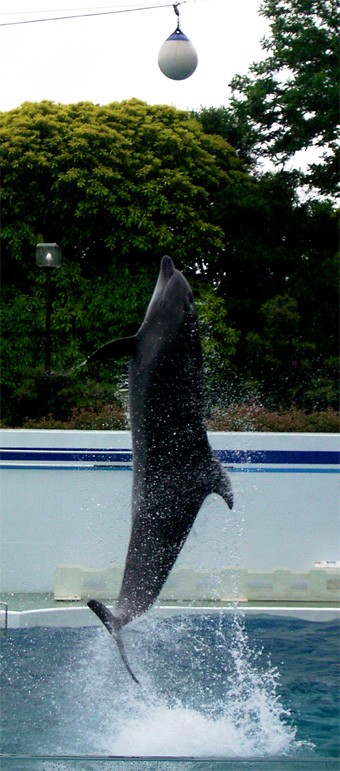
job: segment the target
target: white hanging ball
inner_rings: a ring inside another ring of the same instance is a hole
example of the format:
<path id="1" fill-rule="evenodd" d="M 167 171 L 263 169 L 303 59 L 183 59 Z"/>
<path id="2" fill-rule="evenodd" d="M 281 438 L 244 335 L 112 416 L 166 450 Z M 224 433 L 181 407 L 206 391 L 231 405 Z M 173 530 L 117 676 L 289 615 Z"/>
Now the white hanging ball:
<path id="1" fill-rule="evenodd" d="M 161 47 L 158 57 L 158 64 L 163 74 L 167 77 L 174 80 L 183 80 L 191 76 L 196 69 L 198 63 L 198 59 L 196 51 L 192 43 L 184 33 L 178 28 L 165 41 Z"/>

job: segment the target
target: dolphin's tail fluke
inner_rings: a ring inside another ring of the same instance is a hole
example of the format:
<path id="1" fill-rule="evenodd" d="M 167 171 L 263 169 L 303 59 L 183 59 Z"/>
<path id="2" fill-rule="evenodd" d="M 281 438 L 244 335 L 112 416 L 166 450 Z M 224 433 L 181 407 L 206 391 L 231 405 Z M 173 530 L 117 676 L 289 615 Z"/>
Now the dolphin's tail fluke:
<path id="1" fill-rule="evenodd" d="M 118 646 L 119 652 L 128 672 L 136 683 L 139 683 L 139 681 L 133 672 L 129 664 L 123 642 L 121 634 L 122 625 L 119 619 L 113 615 L 109 609 L 102 603 L 96 600 L 90 600 L 87 604 L 90 609 L 98 616 L 115 640 Z"/>

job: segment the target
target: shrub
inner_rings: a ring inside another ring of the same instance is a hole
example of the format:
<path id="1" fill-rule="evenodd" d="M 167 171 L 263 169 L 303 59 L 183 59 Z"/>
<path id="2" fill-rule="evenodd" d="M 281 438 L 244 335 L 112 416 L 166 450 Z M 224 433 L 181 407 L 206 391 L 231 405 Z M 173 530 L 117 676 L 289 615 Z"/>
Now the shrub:
<path id="1" fill-rule="evenodd" d="M 262 406 L 247 404 L 231 404 L 224 408 L 216 407 L 208 421 L 208 428 L 213 431 L 244 431 L 320 433 L 339 433 L 339 413 L 331 408 L 318 412 L 307 412 L 294 406 L 286 410 L 274 411 Z"/>
<path id="2" fill-rule="evenodd" d="M 72 409 L 70 417 L 67 421 L 57 420 L 51 414 L 37 419 L 27 418 L 23 421 L 22 428 L 29 429 L 47 429 L 88 430 L 123 430 L 127 427 L 126 422 L 126 417 L 123 408 L 116 404 L 114 405 L 104 405 L 98 408 L 92 407 L 87 408 L 77 407 Z"/>

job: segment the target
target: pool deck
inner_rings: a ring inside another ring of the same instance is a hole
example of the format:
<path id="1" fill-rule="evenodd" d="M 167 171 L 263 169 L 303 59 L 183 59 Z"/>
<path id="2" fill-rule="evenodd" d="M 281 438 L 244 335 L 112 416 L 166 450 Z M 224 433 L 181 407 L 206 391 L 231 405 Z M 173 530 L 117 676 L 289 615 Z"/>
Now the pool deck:
<path id="1" fill-rule="evenodd" d="M 86 600 L 78 601 L 56 601 L 53 594 L 48 593 L 34 594 L 0 594 L 0 602 L 5 604 L 0 605 L 0 629 L 6 627 L 6 604 L 7 606 L 7 622 L 8 628 L 16 628 L 36 626 L 71 627 L 99 625 L 98 619 L 88 610 Z M 238 611 L 246 615 L 277 616 L 289 618 L 296 618 L 313 621 L 333 621 L 340 618 L 340 603 L 330 603 L 272 602 L 234 602 L 230 601 L 225 603 L 207 602 L 188 603 L 171 601 L 156 605 L 151 612 L 160 617 L 167 617 L 175 615 L 187 615 L 195 613 L 217 613 L 221 612 L 231 614 Z M 115 600 L 104 601 L 110 606 L 115 604 Z"/>
<path id="2" fill-rule="evenodd" d="M 19 612 L 32 610 L 49 609 L 55 608 L 59 610 L 67 608 L 86 608 L 87 604 L 86 600 L 74 601 L 65 601 L 55 600 L 53 593 L 29 593 L 8 594 L 4 593 L 0 595 L 0 602 L 7 603 L 9 611 L 14 611 Z M 293 609 L 294 608 L 320 608 L 331 609 L 340 612 L 340 603 L 336 602 L 319 602 L 308 603 L 298 602 L 266 601 L 267 602 L 262 601 L 241 602 L 237 602 L 237 607 L 244 609 L 249 608 L 253 609 L 260 608 L 272 609 L 281 608 Z M 236 604 L 231 601 L 223 603 L 207 602 L 202 607 L 202 602 L 193 603 L 195 602 L 186 603 L 182 601 L 176 603 L 172 602 L 163 602 L 156 607 L 182 607 L 199 608 L 203 607 L 209 609 L 210 607 L 224 609 L 230 607 L 234 608 Z M 105 600 L 105 604 L 112 605 L 116 600 Z"/>

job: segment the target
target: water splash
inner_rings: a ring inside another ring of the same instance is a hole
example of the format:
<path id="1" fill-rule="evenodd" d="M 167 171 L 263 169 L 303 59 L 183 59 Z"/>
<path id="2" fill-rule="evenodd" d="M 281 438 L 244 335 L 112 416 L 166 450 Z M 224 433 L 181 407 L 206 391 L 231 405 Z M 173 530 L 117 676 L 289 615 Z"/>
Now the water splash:
<path id="1" fill-rule="evenodd" d="M 169 623 L 153 623 L 149 650 L 145 652 L 145 631 L 133 646 L 140 662 L 144 646 L 143 683 L 142 689 L 129 684 L 120 695 L 120 705 L 114 716 L 108 714 L 100 734 L 96 733 L 96 751 L 104 755 L 181 757 L 252 758 L 296 755 L 303 744 L 296 739 L 296 731 L 289 712 L 282 704 L 279 693 L 279 673 L 276 668 L 261 663 L 261 652 L 253 649 L 248 638 L 242 616 L 235 614 L 227 628 L 223 619 L 214 624 L 205 618 L 204 623 L 210 626 L 208 639 L 201 635 L 203 618 L 194 624 L 192 619 L 178 620 L 174 630 L 174 619 Z"/>
<path id="2" fill-rule="evenodd" d="M 3 642 L 3 681 L 2 706 L 4 710 L 3 752 L 49 755 L 120 756 L 196 758 L 299 758 L 313 755 L 312 744 L 297 740 L 297 731 L 282 694 L 292 692 L 280 687 L 280 672 L 268 661 L 268 654 L 253 642 L 253 633 L 247 633 L 249 623 L 236 610 L 233 615 L 189 614 L 162 619 L 151 613 L 133 629 L 133 624 L 124 630 L 126 648 L 142 684 L 138 686 L 128 677 L 113 640 L 104 628 L 12 630 Z M 262 628 L 257 621 L 257 637 Z M 315 644 L 320 646 L 319 632 Z"/>

